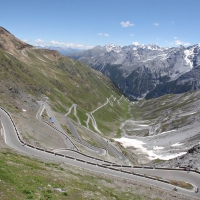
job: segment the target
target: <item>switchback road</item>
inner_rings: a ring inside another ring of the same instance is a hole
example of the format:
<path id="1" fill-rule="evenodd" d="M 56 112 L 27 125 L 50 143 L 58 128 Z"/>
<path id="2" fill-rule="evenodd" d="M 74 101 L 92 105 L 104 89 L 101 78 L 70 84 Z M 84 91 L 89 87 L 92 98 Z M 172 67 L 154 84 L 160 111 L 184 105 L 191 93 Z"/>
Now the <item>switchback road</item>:
<path id="1" fill-rule="evenodd" d="M 25 145 L 19 139 L 17 130 L 15 125 L 11 117 L 10 117 L 8 112 L 2 109 L 0 109 L 1 121 L 3 127 L 3 131 L 5 142 L 7 145 L 15 150 L 20 152 L 29 156 L 34 156 L 45 159 L 49 159 L 49 160 L 62 162 L 70 165 L 75 166 L 99 173 L 107 174 L 118 177 L 145 183 L 149 184 L 172 191 L 174 187 L 168 183 L 162 182 L 141 176 L 134 175 L 130 172 L 128 170 L 126 171 L 122 171 L 116 168 L 103 166 L 100 164 L 96 164 L 99 162 L 93 162 L 88 161 L 88 157 L 85 157 L 84 160 L 80 160 L 75 157 L 66 157 L 62 155 L 55 155 L 51 152 L 45 152 L 44 150 L 40 149 L 36 149 L 36 148 Z M 200 198 L 200 197 L 199 193 L 196 193 L 192 190 L 188 190 L 180 188 L 178 188 L 178 192 L 181 193 L 191 196 Z M 185 172 L 183 171 L 180 175 L 175 171 L 176 176 L 184 176 Z M 142 169 L 142 171 L 144 175 L 147 171 L 146 169 Z M 196 179 L 200 180 L 200 176 L 197 174 L 195 175 L 199 177 Z M 199 186 L 199 181 L 198 182 L 196 186 L 200 187 Z M 164 170 L 167 171 L 169 170 Z"/>

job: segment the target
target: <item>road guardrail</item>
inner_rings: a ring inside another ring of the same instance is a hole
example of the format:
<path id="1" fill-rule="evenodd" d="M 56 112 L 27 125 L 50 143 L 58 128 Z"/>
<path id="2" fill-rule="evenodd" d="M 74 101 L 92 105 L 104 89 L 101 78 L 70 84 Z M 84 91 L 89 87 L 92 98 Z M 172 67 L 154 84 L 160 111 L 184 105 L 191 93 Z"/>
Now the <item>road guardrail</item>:
<path id="1" fill-rule="evenodd" d="M 32 148 L 36 149 L 40 151 L 46 151 L 44 152 L 49 153 L 64 157 L 71 159 L 76 159 L 78 161 L 86 163 L 93 165 L 96 165 L 103 168 L 107 168 L 111 170 L 117 171 L 121 171 L 123 173 L 131 174 L 133 175 L 140 176 L 142 177 L 151 179 L 162 182 L 169 184 L 170 184 L 169 181 L 168 181 L 161 179 L 156 179 L 155 177 L 149 176 L 142 174 L 137 173 L 123 170 L 110 167 L 108 167 L 104 165 L 97 164 L 90 162 L 86 162 L 86 161 L 81 159 L 75 158 L 61 154 L 50 151 L 37 147 L 34 146 L 30 144 L 23 142 L 20 137 L 18 131 L 12 118 L 10 114 L 4 109 L 0 107 L 9 117 L 12 123 L 18 138 L 21 144 L 24 144 Z M 172 170 L 177 171 L 175 170 L 184 171 L 186 170 L 183 168 L 160 168 L 158 167 L 154 168 L 150 167 L 134 166 L 125 166 L 125 165 L 121 167 L 134 168 L 154 169 L 167 170 Z M 196 170 L 189 170 L 192 172 L 200 174 L 200 172 Z M 119 166 L 121 165 L 117 165 L 115 166 Z"/>

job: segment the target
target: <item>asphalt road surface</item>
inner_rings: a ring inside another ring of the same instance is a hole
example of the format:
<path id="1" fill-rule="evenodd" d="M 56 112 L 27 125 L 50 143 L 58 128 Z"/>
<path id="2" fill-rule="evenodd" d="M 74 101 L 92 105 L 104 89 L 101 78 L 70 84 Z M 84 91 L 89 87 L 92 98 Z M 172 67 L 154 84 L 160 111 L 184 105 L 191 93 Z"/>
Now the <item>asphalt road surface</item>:
<path id="1" fill-rule="evenodd" d="M 44 109 L 46 109 L 47 113 L 48 116 L 54 119 L 54 125 L 53 125 L 59 132 L 58 132 L 61 137 L 64 141 L 67 147 L 67 148 L 74 149 L 78 150 L 72 141 L 75 139 L 73 138 L 68 135 L 65 136 L 61 133 L 65 133 L 65 132 L 60 125 L 53 112 L 50 107 L 46 102 L 47 101 L 38 101 L 40 108 L 36 116 L 39 121 L 43 123 L 44 123 L 41 118 L 41 115 Z M 98 154 L 102 155 L 106 154 L 106 150 L 98 147 L 93 146 L 82 140 L 72 122 L 66 117 L 70 130 L 75 137 L 77 142 L 79 143 L 89 150 L 90 150 Z M 106 141 L 103 139 L 99 140 L 99 141 L 112 155 L 123 162 L 127 162 L 128 161 L 126 157 L 118 150 L 108 141 Z"/>
<path id="2" fill-rule="evenodd" d="M 24 145 L 19 141 L 15 127 L 7 113 L 4 110 L 0 109 L 1 122 L 2 122 L 5 142 L 7 145 L 15 150 L 20 152 L 29 156 L 33 156 L 51 160 L 53 161 L 57 161 L 65 163 L 70 165 L 79 167 L 88 170 L 100 173 L 107 174 L 118 177 L 145 183 L 148 184 L 154 185 L 168 190 L 172 192 L 174 186 L 171 185 L 163 182 L 161 182 L 143 177 L 133 175 L 132 173 L 119 171 L 115 168 L 111 169 L 101 165 L 92 164 L 88 163 L 88 158 L 86 157 L 85 156 L 84 161 L 80 161 L 75 158 L 73 159 L 68 158 L 43 151 Z M 192 190 L 188 190 L 180 188 L 178 188 L 178 192 L 181 193 L 191 196 L 192 196 L 200 198 L 200 193 L 196 193 Z M 174 171 L 175 175 L 177 177 L 186 175 L 185 174 L 184 170 L 182 174 L 180 174 L 179 175 L 180 171 Z M 144 174 L 148 171 L 145 169 L 141 169 L 143 174 Z M 188 173 L 188 177 L 191 174 L 190 179 L 194 180 L 193 179 L 192 173 Z M 196 173 L 197 179 L 197 180 L 200 180 L 200 176 Z M 162 176 L 162 170 L 158 173 Z M 199 187 L 199 181 L 198 182 L 196 186 Z M 168 170 L 165 170 L 165 174 L 166 172 Z"/>

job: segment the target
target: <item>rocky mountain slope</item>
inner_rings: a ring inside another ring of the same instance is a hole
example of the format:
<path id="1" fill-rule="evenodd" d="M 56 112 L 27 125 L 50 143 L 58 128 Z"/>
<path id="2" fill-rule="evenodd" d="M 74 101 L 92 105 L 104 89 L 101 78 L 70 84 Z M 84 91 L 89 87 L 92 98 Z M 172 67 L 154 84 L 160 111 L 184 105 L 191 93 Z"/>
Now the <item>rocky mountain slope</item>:
<path id="1" fill-rule="evenodd" d="M 199 126 L 200 118 L 200 91 L 192 91 L 184 93 L 164 95 L 164 96 L 147 100 L 140 100 L 133 103 L 130 107 L 130 113 L 132 114 L 132 118 L 123 123 L 121 126 L 123 138 L 116 139 L 131 152 L 139 155 L 140 161 L 142 163 L 146 163 L 150 160 L 155 160 L 150 164 L 154 164 L 164 160 L 169 160 L 158 164 L 158 166 L 176 167 L 179 166 L 184 167 L 190 165 L 191 168 L 200 170 L 200 164 L 199 160 L 200 156 L 199 146 L 200 136 L 200 124 Z M 145 158 L 149 158 L 146 161 Z"/>
<path id="2" fill-rule="evenodd" d="M 163 136 L 162 132 L 166 132 L 178 129 L 177 134 L 185 133 L 186 137 L 183 145 L 179 149 L 175 149 L 174 153 L 182 152 L 183 148 L 188 148 L 197 143 L 195 138 L 187 142 L 191 134 L 198 137 L 199 107 L 199 92 L 180 95 L 168 95 L 158 99 L 147 100 L 142 100 L 137 103 L 131 105 L 122 96 L 113 83 L 101 73 L 83 64 L 68 57 L 64 57 L 56 51 L 44 49 L 37 49 L 19 40 L 1 26 L 0 31 L 0 39 L 1 43 L 0 54 L 0 105 L 10 111 L 24 140 L 34 144 L 37 142 L 37 146 L 42 146 L 60 148 L 64 146 L 53 132 L 47 131 L 45 127 L 38 122 L 35 117 L 39 107 L 36 101 L 41 100 L 43 96 L 49 97 L 49 103 L 55 112 L 57 117 L 62 125 L 65 126 L 63 114 L 69 113 L 70 108 L 74 109 L 67 117 L 73 119 L 80 134 L 84 135 L 88 131 L 87 124 L 91 131 L 95 132 L 94 123 L 104 136 L 108 139 L 116 136 L 120 137 L 120 125 L 123 124 L 127 125 L 125 121 L 130 118 L 129 111 L 132 115 L 132 121 L 136 121 L 149 120 L 148 128 L 135 127 L 134 123 L 125 127 L 128 136 L 135 136 L 145 137 L 145 141 L 148 140 L 148 136 Z M 181 79 L 193 70 L 197 70 L 198 67 L 187 72 L 190 66 L 185 65 L 185 69 L 181 71 L 182 75 L 176 79 L 171 77 L 174 81 L 183 80 Z M 150 47 L 143 47 L 145 51 L 161 51 L 159 47 L 155 46 Z M 135 150 L 122 149 L 127 155 L 133 158 Z M 121 81 L 125 76 L 129 77 L 133 72 L 127 70 L 125 74 L 121 74 Z M 113 50 L 108 52 L 113 55 L 121 50 L 117 47 Z M 181 47 L 179 52 L 187 52 L 187 48 Z M 168 135 L 164 138 L 160 137 L 159 141 L 167 141 Z M 97 47 L 96 52 L 103 51 L 102 47 Z M 180 137 L 176 137 L 176 142 L 182 142 Z M 165 148 L 170 148 L 170 145 L 166 143 Z M 86 52 L 92 55 L 92 50 Z M 153 143 L 148 147 L 154 148 Z M 189 133 L 192 127 L 193 132 Z M 198 63 L 198 54 L 196 63 Z M 113 66 L 109 65 L 111 70 Z M 162 51 L 169 51 L 167 49 Z M 92 139 L 88 138 L 88 141 Z"/>
<path id="3" fill-rule="evenodd" d="M 199 161 L 200 157 L 200 144 L 196 145 L 188 150 L 186 154 L 173 159 L 171 159 L 167 161 L 161 162 L 157 164 L 156 165 L 156 166 L 163 167 L 163 166 L 168 167 L 174 167 L 174 168 L 179 166 L 184 167 L 188 168 L 186 169 L 191 169 L 198 170 L 200 169 L 200 165 Z"/>
<path id="4" fill-rule="evenodd" d="M 106 100 L 112 96 L 115 99 L 120 99 L 121 93 L 109 79 L 101 73 L 91 68 L 80 62 L 64 56 L 54 50 L 42 49 L 38 49 L 21 41 L 4 28 L 0 27 L 0 99 L 0 105 L 12 112 L 16 112 L 21 113 L 23 109 L 28 110 L 33 106 L 37 113 L 38 105 L 35 100 L 41 100 L 42 96 L 47 96 L 52 107 L 56 111 L 63 114 L 66 114 L 72 105 L 77 105 L 76 111 L 80 121 L 85 127 L 88 116 L 86 115 L 101 105 L 105 104 Z M 119 122 L 126 114 L 128 107 L 126 106 L 123 107 L 116 103 L 113 106 L 109 106 L 109 110 L 107 110 L 107 117 L 102 118 L 102 114 L 96 116 L 96 121 L 97 125 L 99 116 L 101 123 L 102 132 L 108 134 L 112 128 L 113 133 L 119 129 Z M 70 117 L 76 120 L 76 118 L 72 113 Z M 88 122 L 88 126 L 92 127 L 91 122 Z M 122 98 L 122 103 L 128 104 Z M 111 118 L 110 116 L 116 116 Z M 35 118 L 35 113 L 33 117 Z"/>
<path id="5" fill-rule="evenodd" d="M 120 97 L 120 94 L 116 87 L 112 83 L 112 82 L 100 73 L 87 67 L 86 65 L 63 56 L 54 50 L 41 49 L 37 49 L 21 41 L 14 36 L 2 27 L 0 27 L 0 57 L 1 83 L 4 88 L 1 87 L 2 93 L 12 87 L 14 91 L 15 85 L 19 90 L 22 87 L 36 96 L 42 94 L 46 95 L 50 97 L 54 95 L 54 98 L 59 98 L 59 103 L 63 105 L 66 102 L 73 102 L 81 106 L 88 111 L 106 100 L 103 96 L 108 97 L 112 94 L 117 97 Z M 89 91 L 86 95 L 85 91 Z"/>
<path id="6" fill-rule="evenodd" d="M 101 72 L 109 77 L 121 90 L 125 95 L 131 99 L 149 98 L 156 97 L 171 93 L 180 93 L 192 90 L 199 90 L 199 84 L 200 52 L 200 44 L 188 47 L 180 46 L 181 47 L 164 48 L 154 45 L 139 45 L 137 46 L 133 45 L 121 47 L 111 44 L 102 47 L 98 46 L 92 49 L 81 52 L 72 53 L 69 56 L 80 61 Z"/>

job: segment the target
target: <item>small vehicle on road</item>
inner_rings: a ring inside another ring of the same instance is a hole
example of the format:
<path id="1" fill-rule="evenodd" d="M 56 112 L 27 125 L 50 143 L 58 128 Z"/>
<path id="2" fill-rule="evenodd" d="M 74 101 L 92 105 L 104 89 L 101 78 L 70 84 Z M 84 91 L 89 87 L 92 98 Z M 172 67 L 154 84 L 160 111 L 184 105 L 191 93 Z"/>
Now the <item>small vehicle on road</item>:
<path id="1" fill-rule="evenodd" d="M 51 117 L 49 118 L 52 124 L 54 124 L 54 119 Z"/>

